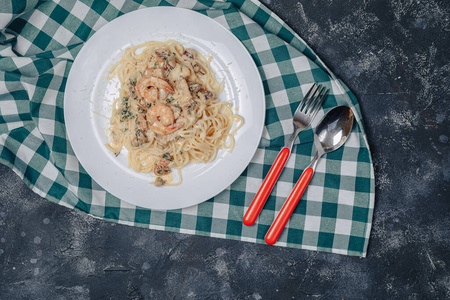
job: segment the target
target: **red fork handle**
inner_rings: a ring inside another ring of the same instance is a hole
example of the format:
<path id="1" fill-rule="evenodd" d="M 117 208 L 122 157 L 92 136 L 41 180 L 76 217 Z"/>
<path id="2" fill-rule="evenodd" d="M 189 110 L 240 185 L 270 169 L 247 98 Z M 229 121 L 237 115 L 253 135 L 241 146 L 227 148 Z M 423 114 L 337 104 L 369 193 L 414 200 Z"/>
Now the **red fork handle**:
<path id="1" fill-rule="evenodd" d="M 290 148 L 283 148 L 278 155 L 276 159 L 265 178 L 260 188 L 251 204 L 243 218 L 243 223 L 247 226 L 252 226 L 255 222 L 266 201 L 276 182 L 290 155 Z"/>
<path id="2" fill-rule="evenodd" d="M 304 171 L 294 187 L 293 191 L 291 193 L 274 221 L 268 231 L 265 237 L 266 244 L 273 245 L 277 241 L 279 237 L 290 217 L 297 205 L 300 199 L 307 187 L 313 175 L 314 171 L 311 167 L 304 170 Z"/>

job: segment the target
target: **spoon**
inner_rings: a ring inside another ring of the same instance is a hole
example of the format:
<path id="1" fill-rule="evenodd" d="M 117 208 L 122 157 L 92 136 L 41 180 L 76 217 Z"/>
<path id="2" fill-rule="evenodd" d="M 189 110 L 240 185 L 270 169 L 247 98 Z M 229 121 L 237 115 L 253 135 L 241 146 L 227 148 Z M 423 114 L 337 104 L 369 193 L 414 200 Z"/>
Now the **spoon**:
<path id="1" fill-rule="evenodd" d="M 308 185 L 314 173 L 318 161 L 321 156 L 337 149 L 345 143 L 351 131 L 353 124 L 353 111 L 347 106 L 338 106 L 329 111 L 317 127 L 314 136 L 314 144 L 316 148 L 316 153 L 311 162 L 303 172 L 276 218 L 265 236 L 265 240 L 267 244 L 271 245 L 275 243 L 280 235 Z"/>

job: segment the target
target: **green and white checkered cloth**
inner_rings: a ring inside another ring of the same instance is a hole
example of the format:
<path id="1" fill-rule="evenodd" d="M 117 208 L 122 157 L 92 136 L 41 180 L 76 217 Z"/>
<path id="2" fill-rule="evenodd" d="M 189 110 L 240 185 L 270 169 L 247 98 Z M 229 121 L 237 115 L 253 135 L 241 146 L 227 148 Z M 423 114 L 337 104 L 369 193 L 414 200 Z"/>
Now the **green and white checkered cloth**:
<path id="1" fill-rule="evenodd" d="M 33 191 L 53 202 L 85 212 L 99 218 L 123 224 L 154 229 L 261 243 L 270 225 L 304 169 L 314 155 L 313 130 L 309 128 L 300 134 L 293 153 L 269 198 L 256 224 L 251 227 L 243 226 L 242 218 L 281 148 L 292 132 L 292 116 L 307 87 L 315 81 L 324 84 L 332 90 L 319 116 L 338 104 L 352 106 L 357 121 L 348 142 L 342 148 L 323 157 L 308 188 L 276 245 L 366 257 L 374 205 L 374 172 L 357 99 L 327 68 L 301 38 L 278 17 L 256 0 L 211 1 L 207 0 L 175 0 L 161 1 L 95 0 L 11 1 L 0 0 L 0 162 L 12 168 Z M 121 15 L 138 9 L 157 5 L 174 6 L 195 10 L 210 17 L 224 26 L 240 39 L 252 56 L 262 76 L 266 99 L 266 121 L 262 139 L 256 153 L 248 167 L 232 185 L 215 197 L 197 206 L 171 211 L 154 211 L 132 205 L 114 197 L 99 186 L 82 167 L 74 154 L 66 134 L 63 110 L 65 84 L 73 61 L 85 42 L 101 27 Z"/>

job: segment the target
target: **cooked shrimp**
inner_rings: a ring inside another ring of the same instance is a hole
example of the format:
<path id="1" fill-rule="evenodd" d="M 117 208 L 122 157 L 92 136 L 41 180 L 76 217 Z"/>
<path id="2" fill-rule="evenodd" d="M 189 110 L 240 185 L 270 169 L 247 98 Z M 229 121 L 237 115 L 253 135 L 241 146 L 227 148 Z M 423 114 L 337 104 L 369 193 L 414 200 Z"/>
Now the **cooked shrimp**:
<path id="1" fill-rule="evenodd" d="M 165 104 L 158 103 L 148 109 L 147 114 L 147 120 L 149 123 L 152 130 L 157 133 L 164 134 L 170 133 L 177 129 L 182 124 L 179 122 L 175 122 L 175 118 L 173 110 L 169 106 Z"/>
<path id="2" fill-rule="evenodd" d="M 159 96 L 159 92 L 157 88 L 153 87 L 149 87 L 151 88 L 144 89 L 140 92 L 138 92 L 146 103 L 154 103 L 158 100 Z"/>
<path id="3" fill-rule="evenodd" d="M 168 82 L 161 78 L 153 76 L 145 76 L 138 81 L 136 85 L 137 94 L 142 98 L 148 103 L 155 103 L 158 98 L 158 89 L 161 95 L 162 91 L 165 95 L 168 92 L 174 92 L 173 88 Z"/>

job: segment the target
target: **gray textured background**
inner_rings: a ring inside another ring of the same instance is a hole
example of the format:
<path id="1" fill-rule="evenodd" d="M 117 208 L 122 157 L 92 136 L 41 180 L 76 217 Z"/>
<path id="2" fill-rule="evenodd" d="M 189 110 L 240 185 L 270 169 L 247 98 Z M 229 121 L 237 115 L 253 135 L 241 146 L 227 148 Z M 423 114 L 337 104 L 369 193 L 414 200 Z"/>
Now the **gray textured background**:
<path id="1" fill-rule="evenodd" d="M 347 299 L 450 299 L 450 102 L 449 57 L 450 1 L 376 0 L 333 0 L 285 1 L 266 0 L 262 1 L 298 32 L 325 62 L 352 90 L 359 99 L 373 156 L 376 178 L 376 200 L 373 227 L 368 255 L 365 259 L 218 239 L 148 230 L 108 223 L 57 205 L 39 197 L 26 187 L 14 173 L 4 166 L 0 165 L 0 299 Z"/>

